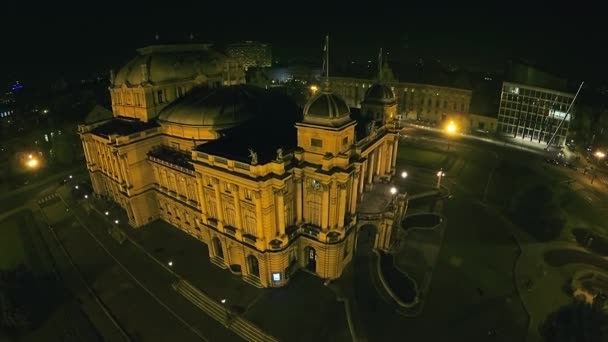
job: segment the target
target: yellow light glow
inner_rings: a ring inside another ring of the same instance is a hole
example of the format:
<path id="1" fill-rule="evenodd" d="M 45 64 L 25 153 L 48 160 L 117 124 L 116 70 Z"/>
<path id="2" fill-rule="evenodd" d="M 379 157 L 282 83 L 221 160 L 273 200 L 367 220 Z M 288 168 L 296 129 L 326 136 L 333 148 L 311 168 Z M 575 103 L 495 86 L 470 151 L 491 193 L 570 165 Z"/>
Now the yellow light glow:
<path id="1" fill-rule="evenodd" d="M 313 94 L 317 92 L 318 91 L 318 87 L 315 85 L 311 85 L 310 87 L 310 91 L 311 90 Z"/>
<path id="2" fill-rule="evenodd" d="M 596 157 L 600 159 L 604 158 L 606 155 L 605 153 L 601 151 L 597 151 L 595 154 Z"/>
<path id="3" fill-rule="evenodd" d="M 447 127 L 446 129 L 448 133 L 455 133 L 457 129 L 457 128 L 453 121 L 451 121 Z"/>
<path id="4" fill-rule="evenodd" d="M 37 159 L 29 159 L 26 163 L 27 166 L 31 168 L 33 168 L 37 167 L 39 163 Z"/>

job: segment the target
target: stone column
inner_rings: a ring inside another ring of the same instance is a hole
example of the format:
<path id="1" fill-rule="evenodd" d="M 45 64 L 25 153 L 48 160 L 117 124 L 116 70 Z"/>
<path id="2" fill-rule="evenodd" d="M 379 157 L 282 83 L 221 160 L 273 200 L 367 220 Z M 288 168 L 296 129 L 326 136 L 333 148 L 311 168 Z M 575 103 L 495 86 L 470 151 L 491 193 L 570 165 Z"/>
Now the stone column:
<path id="1" fill-rule="evenodd" d="M 233 185 L 232 187 L 234 199 L 235 214 L 236 218 L 235 217 L 236 224 L 238 229 L 243 229 L 242 221 L 242 217 L 240 203 L 240 198 L 239 189 L 237 185 Z"/>
<path id="2" fill-rule="evenodd" d="M 339 183 L 338 186 L 339 190 L 339 194 L 338 213 L 337 224 L 338 228 L 342 228 L 344 227 L 346 208 L 347 210 L 347 184 L 349 183 Z"/>
<path id="3" fill-rule="evenodd" d="M 275 213 L 277 216 L 277 221 L 279 233 L 279 236 L 283 236 L 285 233 L 285 217 L 284 194 L 284 189 L 274 189 L 275 200 Z"/>
<path id="4" fill-rule="evenodd" d="M 367 162 L 364 162 L 362 166 L 362 169 L 360 174 L 358 186 L 358 190 L 359 194 L 362 194 L 364 190 L 365 178 L 367 170 Z"/>
<path id="5" fill-rule="evenodd" d="M 213 178 L 213 183 L 216 197 L 217 213 L 217 218 L 223 228 L 224 217 L 223 214 L 223 209 L 221 197 L 220 184 L 219 180 L 217 178 Z"/>
<path id="6" fill-rule="evenodd" d="M 393 146 L 390 142 L 386 144 L 387 148 L 386 159 L 386 163 L 385 174 L 390 174 L 392 169 L 392 161 L 393 151 L 392 153 Z"/>
<path id="7" fill-rule="evenodd" d="M 375 153 L 373 150 L 368 156 L 367 166 L 368 174 L 367 180 L 367 184 L 371 184 L 373 183 L 374 167 Z"/>
<path id="8" fill-rule="evenodd" d="M 256 218 L 257 232 L 258 238 L 265 238 L 265 236 L 263 226 L 263 213 L 261 199 L 261 195 L 259 192 L 255 192 L 254 195 L 254 199 L 256 210 Z"/>
<path id="9" fill-rule="evenodd" d="M 204 196 L 203 186 L 202 181 L 202 177 L 201 175 L 197 173 L 196 176 L 197 190 L 197 195 L 199 203 L 199 207 L 201 210 L 203 221 L 206 224 L 207 214 L 208 213 Z"/>
<path id="10" fill-rule="evenodd" d="M 297 214 L 296 220 L 297 218 L 296 223 L 299 223 L 298 224 L 302 222 L 303 205 L 302 196 L 303 196 L 302 191 L 303 183 L 302 185 L 303 179 L 302 177 L 295 179 L 296 183 L 296 216 Z"/>
<path id="11" fill-rule="evenodd" d="M 377 176 L 381 176 L 383 173 L 383 169 L 384 157 L 382 151 L 384 151 L 384 145 L 380 145 L 376 150 L 376 174 Z"/>
<path id="12" fill-rule="evenodd" d="M 354 214 L 356 212 L 358 193 L 359 191 L 360 173 L 356 172 L 353 177 L 353 182 L 351 190 L 351 194 L 350 207 L 349 212 Z"/>
<path id="13" fill-rule="evenodd" d="M 398 153 L 398 145 L 399 141 L 397 138 L 393 143 L 393 147 L 392 154 L 393 152 L 392 159 L 392 164 L 395 168 L 397 164 L 397 162 L 396 164 Z"/>
<path id="14" fill-rule="evenodd" d="M 329 184 L 323 184 L 322 205 L 321 209 L 322 211 L 322 219 L 321 217 L 322 225 L 322 229 L 326 229 L 328 228 L 329 220 L 329 188 Z"/>

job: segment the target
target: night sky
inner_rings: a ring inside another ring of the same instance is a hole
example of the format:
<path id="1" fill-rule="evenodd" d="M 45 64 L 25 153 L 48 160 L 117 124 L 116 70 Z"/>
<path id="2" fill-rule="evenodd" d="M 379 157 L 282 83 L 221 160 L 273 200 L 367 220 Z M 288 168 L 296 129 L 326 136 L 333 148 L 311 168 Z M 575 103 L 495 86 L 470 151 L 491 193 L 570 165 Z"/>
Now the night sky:
<path id="1" fill-rule="evenodd" d="M 0 27 L 3 38 L 0 60 L 0 81 L 2 85 L 17 79 L 29 81 L 84 77 L 119 67 L 133 55 L 135 49 L 154 42 L 153 37 L 157 31 L 163 40 L 184 41 L 192 31 L 199 41 L 218 42 L 241 40 L 259 40 L 273 43 L 273 54 L 282 59 L 313 58 L 320 53 L 326 31 L 331 35 L 332 59 L 375 59 L 377 49 L 382 46 L 397 59 L 435 58 L 469 69 L 497 70 L 508 57 L 522 57 L 570 77 L 608 79 L 606 27 L 599 8 L 582 7 L 574 1 L 567 7 L 557 4 L 533 6 L 519 2 L 501 2 L 501 7 L 483 8 L 476 6 L 449 7 L 437 1 L 426 5 L 403 1 L 383 5 L 379 0 L 355 5 L 324 5 L 313 2 L 288 2 L 274 3 L 257 1 L 229 2 L 198 1 L 196 5 L 178 4 L 174 1 L 159 5 L 151 1 L 134 5 L 98 1 L 58 4 L 54 2 L 45 4 L 22 1 L 3 6 L 4 11 L 0 12 Z"/>

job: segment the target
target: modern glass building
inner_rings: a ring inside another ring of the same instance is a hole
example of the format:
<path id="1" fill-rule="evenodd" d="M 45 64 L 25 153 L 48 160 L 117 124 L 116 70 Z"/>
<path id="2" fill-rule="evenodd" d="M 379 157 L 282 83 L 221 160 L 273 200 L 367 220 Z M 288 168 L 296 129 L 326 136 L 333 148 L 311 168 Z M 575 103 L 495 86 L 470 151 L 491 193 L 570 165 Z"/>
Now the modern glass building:
<path id="1" fill-rule="evenodd" d="M 503 82 L 498 119 L 498 132 L 510 136 L 543 144 L 548 144 L 553 134 L 558 131 L 550 145 L 561 146 L 565 144 L 571 118 L 570 114 L 566 116 L 567 111 L 574 98 L 573 94 L 511 82 Z"/>

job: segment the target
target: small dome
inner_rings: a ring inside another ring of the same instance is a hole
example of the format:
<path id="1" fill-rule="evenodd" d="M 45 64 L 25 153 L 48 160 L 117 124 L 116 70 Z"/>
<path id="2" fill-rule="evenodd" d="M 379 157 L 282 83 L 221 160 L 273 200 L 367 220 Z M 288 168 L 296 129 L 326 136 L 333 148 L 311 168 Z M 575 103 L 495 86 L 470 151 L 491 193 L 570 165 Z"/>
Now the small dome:
<path id="1" fill-rule="evenodd" d="M 391 88 L 383 84 L 379 83 L 375 84 L 366 91 L 365 98 L 365 102 L 386 103 L 390 103 L 396 101 L 395 94 Z"/>
<path id="2" fill-rule="evenodd" d="M 314 117 L 328 119 L 335 119 L 350 116 L 350 109 L 344 100 L 332 92 L 327 90 L 323 90 L 317 95 L 310 99 L 304 108 L 304 117 Z"/>
<path id="3" fill-rule="evenodd" d="M 249 120 L 255 116 L 256 110 L 256 100 L 259 96 L 258 92 L 253 88 L 244 86 L 232 86 L 213 89 L 202 88 L 194 89 L 183 98 L 178 100 L 162 110 L 158 118 L 160 122 L 194 126 L 203 126 L 221 128 L 228 128 Z"/>
<path id="4" fill-rule="evenodd" d="M 138 55 L 118 71 L 113 81 L 113 87 L 119 87 L 125 84 L 128 86 L 135 86 L 147 82 L 154 84 L 173 81 L 186 80 L 191 80 L 199 78 L 208 78 L 212 76 L 221 75 L 225 63 L 227 58 L 226 56 L 212 49 L 207 44 L 186 44 L 182 45 L 163 45 L 146 47 L 138 50 Z"/>

